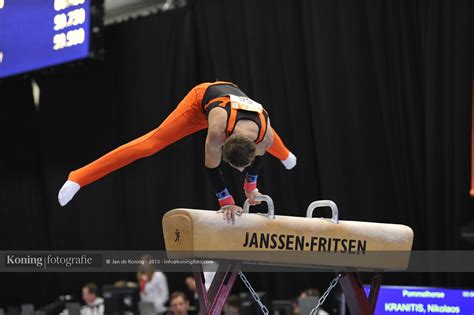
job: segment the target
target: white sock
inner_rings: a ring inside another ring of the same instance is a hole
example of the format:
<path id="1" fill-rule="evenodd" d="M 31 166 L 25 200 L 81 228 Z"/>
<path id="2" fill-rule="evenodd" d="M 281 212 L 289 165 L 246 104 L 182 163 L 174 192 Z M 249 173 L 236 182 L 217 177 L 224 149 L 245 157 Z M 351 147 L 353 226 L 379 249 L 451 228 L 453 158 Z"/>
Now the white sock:
<path id="1" fill-rule="evenodd" d="M 297 163 L 297 159 L 295 155 L 294 154 L 290 152 L 288 157 L 284 160 L 281 161 L 285 168 L 289 170 L 293 168 Z"/>
<path id="2" fill-rule="evenodd" d="M 58 194 L 58 200 L 61 206 L 65 206 L 74 196 L 79 190 L 81 188 L 80 185 L 72 181 L 69 180 L 64 183 Z"/>

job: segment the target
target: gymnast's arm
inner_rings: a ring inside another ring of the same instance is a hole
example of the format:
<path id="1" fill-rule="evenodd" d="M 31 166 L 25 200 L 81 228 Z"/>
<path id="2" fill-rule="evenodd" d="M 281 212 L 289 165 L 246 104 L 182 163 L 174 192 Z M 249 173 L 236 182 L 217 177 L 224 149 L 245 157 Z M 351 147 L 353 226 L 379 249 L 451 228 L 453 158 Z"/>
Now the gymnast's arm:
<path id="1" fill-rule="evenodd" d="M 205 164 L 208 175 L 217 197 L 221 208 L 220 211 L 228 222 L 235 220 L 235 214 L 240 215 L 242 211 L 241 207 L 236 206 L 233 197 L 229 192 L 224 182 L 222 174 L 219 168 L 222 156 L 222 146 L 225 141 L 225 134 L 226 114 L 216 108 L 209 113 L 208 120 L 209 124 L 205 147 Z"/>
<path id="2" fill-rule="evenodd" d="M 227 115 L 225 111 L 219 108 L 215 108 L 210 111 L 208 115 L 208 131 L 206 139 L 205 150 L 205 166 L 208 168 L 218 168 L 221 162 L 222 154 L 222 147 L 225 141 L 226 115 Z"/>
<path id="3" fill-rule="evenodd" d="M 263 141 L 257 144 L 256 151 L 256 155 L 254 160 L 250 166 L 246 170 L 246 175 L 243 186 L 245 193 L 250 205 L 260 204 L 260 201 L 256 201 L 255 197 L 261 194 L 257 188 L 257 180 L 263 161 L 263 157 L 267 149 L 272 146 L 274 138 L 273 130 L 270 125 L 270 121 L 269 120 L 267 125 L 268 131 L 263 140 Z"/>

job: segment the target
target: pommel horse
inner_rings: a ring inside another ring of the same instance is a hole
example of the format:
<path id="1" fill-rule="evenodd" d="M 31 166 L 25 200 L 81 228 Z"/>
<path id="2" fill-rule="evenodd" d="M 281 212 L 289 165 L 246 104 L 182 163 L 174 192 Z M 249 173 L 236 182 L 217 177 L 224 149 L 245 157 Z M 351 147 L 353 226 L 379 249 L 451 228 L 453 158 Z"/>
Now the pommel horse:
<path id="1" fill-rule="evenodd" d="M 380 271 L 407 270 L 414 234 L 410 227 L 403 225 L 339 220 L 339 212 L 335 203 L 329 200 L 314 201 L 309 205 L 305 217 L 283 216 L 275 215 L 273 201 L 269 196 L 261 195 L 258 200 L 266 202 L 268 207 L 268 214 L 250 214 L 248 200 L 244 203 L 242 216 L 236 218 L 235 224 L 231 225 L 225 221 L 214 211 L 177 208 L 165 214 L 162 221 L 166 250 L 169 258 L 189 258 L 210 259 L 220 263 L 208 292 L 206 289 L 202 266 L 195 267 L 195 275 L 200 307 L 200 315 L 220 315 L 243 263 L 326 269 L 335 271 L 340 274 L 339 283 L 345 295 L 351 314 L 374 314 L 376 304 L 381 283 Z M 372 280 L 369 298 L 365 293 L 362 283 L 356 271 L 376 271 Z M 328 206 L 332 212 L 332 218 L 313 218 L 314 209 Z M 378 255 L 382 253 L 399 253 L 394 256 Z"/>

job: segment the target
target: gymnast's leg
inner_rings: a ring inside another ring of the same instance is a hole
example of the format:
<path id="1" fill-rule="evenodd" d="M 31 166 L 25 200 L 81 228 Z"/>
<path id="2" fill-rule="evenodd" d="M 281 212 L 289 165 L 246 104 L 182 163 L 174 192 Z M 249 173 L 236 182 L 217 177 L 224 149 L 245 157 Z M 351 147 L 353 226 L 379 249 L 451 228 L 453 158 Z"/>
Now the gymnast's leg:
<path id="1" fill-rule="evenodd" d="M 144 135 L 130 142 L 119 147 L 87 165 L 70 173 L 68 179 L 59 192 L 58 197 L 59 203 L 63 206 L 69 202 L 81 187 L 93 182 L 114 171 L 131 163 L 136 160 L 156 153 L 173 143 L 193 133 L 208 127 L 207 119 L 198 101 L 198 94 L 200 95 L 205 87 L 200 85 L 192 89 L 160 126 Z"/>
<path id="2" fill-rule="evenodd" d="M 274 129 L 272 127 L 272 130 L 274 137 L 272 146 L 266 150 L 269 153 L 280 160 L 282 162 L 286 169 L 291 169 L 295 166 L 297 161 L 296 156 L 292 153 L 290 152 Z"/>

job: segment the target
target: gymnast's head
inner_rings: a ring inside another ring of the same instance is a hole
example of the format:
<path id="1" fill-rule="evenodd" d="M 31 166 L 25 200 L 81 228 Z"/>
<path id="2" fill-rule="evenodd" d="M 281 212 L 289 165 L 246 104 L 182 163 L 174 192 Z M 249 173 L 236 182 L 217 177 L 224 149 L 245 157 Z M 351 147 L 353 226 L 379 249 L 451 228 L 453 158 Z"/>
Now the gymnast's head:
<path id="1" fill-rule="evenodd" d="M 222 151 L 223 151 L 223 160 L 231 166 L 236 169 L 242 172 L 245 168 L 251 165 L 255 158 L 256 152 L 256 146 L 251 138 L 245 135 L 239 134 L 234 134 L 229 136 L 224 143 Z"/>

